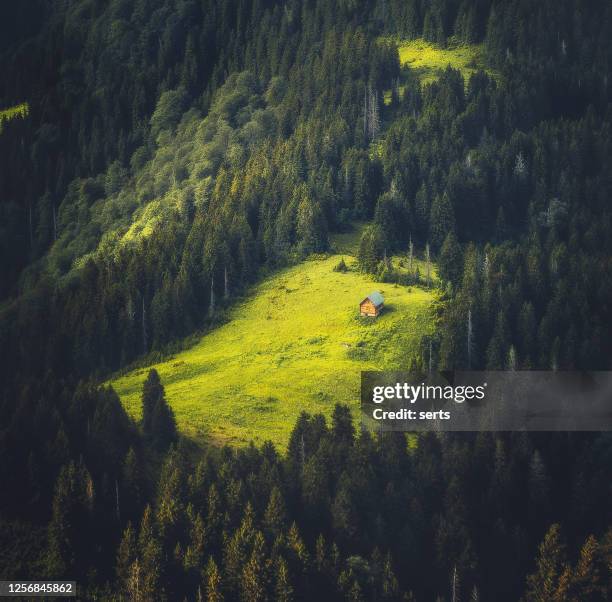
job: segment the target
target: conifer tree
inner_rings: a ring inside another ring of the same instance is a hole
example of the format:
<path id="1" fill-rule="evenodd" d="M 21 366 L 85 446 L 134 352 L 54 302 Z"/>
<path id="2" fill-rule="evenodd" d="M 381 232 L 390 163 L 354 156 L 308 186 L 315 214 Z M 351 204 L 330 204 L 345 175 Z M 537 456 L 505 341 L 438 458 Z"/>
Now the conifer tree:
<path id="1" fill-rule="evenodd" d="M 388 552 L 383 565 L 382 576 L 382 595 L 383 599 L 396 599 L 399 594 L 399 584 L 392 567 L 392 561 L 390 552 Z"/>
<path id="2" fill-rule="evenodd" d="M 143 487 L 143 474 L 142 476 L 139 460 L 133 447 L 130 447 L 124 461 L 123 466 L 121 483 L 122 499 L 122 516 L 126 516 L 133 521 L 140 515 L 142 508 L 144 494 Z"/>
<path id="3" fill-rule="evenodd" d="M 548 531 L 539 547 L 536 563 L 536 571 L 527 578 L 526 602 L 549 602 L 556 599 L 562 600 L 564 598 L 558 597 L 561 577 L 568 566 L 565 546 L 559 524 L 553 524 Z"/>
<path id="4" fill-rule="evenodd" d="M 590 535 L 586 540 L 581 550 L 577 564 L 571 575 L 571 594 L 570 598 L 571 602 L 596 602 L 603 601 L 606 597 L 605 587 L 602 580 L 600 551 L 598 543 L 594 536 Z"/>
<path id="5" fill-rule="evenodd" d="M 447 192 L 445 192 L 441 195 L 436 195 L 433 200 L 431 207 L 429 220 L 430 228 L 430 238 L 434 251 L 437 252 L 441 247 L 447 235 L 455 230 L 455 220 L 453 208 Z"/>
<path id="6" fill-rule="evenodd" d="M 127 598 L 134 598 L 138 599 L 138 593 L 141 588 L 139 581 L 140 575 L 134 573 L 134 566 L 137 561 L 137 556 L 136 537 L 135 532 L 130 522 L 129 522 L 124 532 L 118 549 L 116 567 L 118 585 L 119 593 Z M 137 578 L 136 582 L 133 577 Z"/>
<path id="7" fill-rule="evenodd" d="M 143 386 L 142 402 L 143 414 L 143 418 L 142 422 L 144 434 L 158 450 L 164 451 L 173 443 L 177 441 L 177 433 L 175 420 L 173 412 L 166 402 L 164 389 L 156 369 L 151 369 Z"/>
<path id="8" fill-rule="evenodd" d="M 294 599 L 294 591 L 290 581 L 289 569 L 287 563 L 283 557 L 279 556 L 276 563 L 275 599 L 279 602 L 292 602 Z"/>
<path id="9" fill-rule="evenodd" d="M 254 537 L 251 554 L 242 571 L 241 580 L 241 599 L 247 602 L 261 602 L 266 598 L 267 583 L 265 549 L 265 542 L 261 532 L 257 532 Z"/>
<path id="10" fill-rule="evenodd" d="M 46 557 L 47 569 L 50 575 L 60 578 L 71 572 L 81 574 L 86 570 L 88 539 L 89 528 L 94 496 L 93 483 L 89 472 L 81 465 L 71 462 L 62 468 L 57 479 L 52 505 L 52 515 L 48 530 L 48 545 Z"/>
<path id="11" fill-rule="evenodd" d="M 142 579 L 141 595 L 143 600 L 146 600 L 158 598 L 162 593 L 160 580 L 162 565 L 162 549 L 155 530 L 153 513 L 149 505 L 145 509 L 142 520 L 138 540 L 138 545 Z"/>
<path id="12" fill-rule="evenodd" d="M 271 492 L 269 500 L 264 517 L 264 523 L 269 532 L 275 537 L 285 530 L 287 519 L 285 505 L 280 489 L 276 486 L 274 486 Z"/>
<path id="13" fill-rule="evenodd" d="M 157 404 L 164 396 L 164 389 L 160 379 L 159 375 L 155 369 L 151 369 L 143 385 L 142 400 L 142 422 L 143 432 L 147 435 L 151 434 L 153 426 L 153 418 Z"/>
<path id="14" fill-rule="evenodd" d="M 211 556 L 208 561 L 205 572 L 206 592 L 206 602 L 223 602 L 224 598 L 221 585 L 221 576 L 214 558 Z"/>
<path id="15" fill-rule="evenodd" d="M 439 273 L 441 278 L 451 282 L 455 285 L 459 284 L 462 275 L 463 259 L 460 246 L 454 232 L 449 232 L 444 240 L 440 253 L 438 264 Z"/>

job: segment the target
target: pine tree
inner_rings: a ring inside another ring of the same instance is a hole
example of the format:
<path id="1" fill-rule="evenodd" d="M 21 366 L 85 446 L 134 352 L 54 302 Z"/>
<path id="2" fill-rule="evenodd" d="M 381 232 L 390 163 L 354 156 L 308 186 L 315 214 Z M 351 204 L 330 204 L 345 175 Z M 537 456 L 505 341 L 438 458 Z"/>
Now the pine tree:
<path id="1" fill-rule="evenodd" d="M 222 522 L 221 501 L 216 485 L 213 483 L 210 487 L 207 500 L 207 510 L 205 524 L 205 534 L 208 544 L 213 550 L 219 548 L 221 541 Z"/>
<path id="2" fill-rule="evenodd" d="M 284 500 L 280 490 L 277 486 L 274 486 L 270 495 L 270 498 L 264 516 L 264 523 L 269 532 L 275 537 L 285 530 L 287 522 L 287 518 Z"/>
<path id="3" fill-rule="evenodd" d="M 128 522 L 118 549 L 116 567 L 118 586 L 120 594 L 130 599 L 138 598 L 138 593 L 141 589 L 140 582 L 140 575 L 136 575 L 138 580 L 134 581 L 134 565 L 137 561 L 136 535 L 131 523 Z"/>
<path id="4" fill-rule="evenodd" d="M 226 539 L 224 551 L 224 572 L 227 577 L 227 581 L 226 585 L 229 591 L 238 595 L 243 591 L 243 571 L 250 559 L 250 555 L 249 550 L 255 538 L 256 534 L 253 524 L 253 510 L 250 502 L 248 502 L 244 512 L 242 521 L 239 527 L 230 538 Z"/>
<path id="5" fill-rule="evenodd" d="M 539 548 L 536 563 L 536 571 L 527 578 L 526 602 L 550 602 L 557 599 L 562 600 L 558 596 L 561 576 L 568 567 L 565 547 L 559 524 L 552 524 Z"/>
<path id="6" fill-rule="evenodd" d="M 430 241 L 431 241 L 434 251 L 438 251 L 441 247 L 447 235 L 451 232 L 455 232 L 455 220 L 453 208 L 447 193 L 435 196 L 431 206 L 429 222 Z"/>
<path id="7" fill-rule="evenodd" d="M 206 602 L 223 602 L 224 598 L 221 585 L 221 576 L 216 563 L 212 556 L 211 556 L 206 567 L 205 575 L 206 583 Z"/>
<path id="8" fill-rule="evenodd" d="M 169 445 L 177 441 L 177 430 L 173 412 L 166 402 L 164 389 L 156 369 L 151 369 L 143 386 L 142 402 L 143 414 L 143 433 L 153 444 L 159 451 L 165 451 Z"/>
<path id="9" fill-rule="evenodd" d="M 383 599 L 396 599 L 399 593 L 399 584 L 392 567 L 392 561 L 390 552 L 388 552 L 385 559 L 382 572 L 382 595 Z"/>
<path id="10" fill-rule="evenodd" d="M 169 406 L 163 396 L 157 403 L 154 409 L 151 421 L 151 439 L 154 445 L 158 450 L 163 451 L 167 450 L 169 446 L 177 441 L 178 437 L 176 423 L 173 411 Z"/>
<path id="11" fill-rule="evenodd" d="M 155 531 L 154 524 L 153 514 L 150 506 L 146 506 L 141 524 L 138 541 L 139 557 L 141 561 L 142 586 L 141 591 L 142 599 L 147 600 L 159 598 L 161 592 L 160 585 L 160 581 L 162 562 L 162 549 Z"/>
<path id="12" fill-rule="evenodd" d="M 371 225 L 365 228 L 361 237 L 358 252 L 358 262 L 361 269 L 367 272 L 374 272 L 378 264 L 383 257 L 385 248 L 384 235 L 381 229 L 378 225 Z"/>
<path id="13" fill-rule="evenodd" d="M 153 414 L 158 403 L 165 395 L 163 386 L 160 379 L 159 375 L 155 369 L 151 369 L 148 374 L 143 386 L 142 399 L 142 424 L 144 435 L 150 435 L 152 431 Z"/>
<path id="14" fill-rule="evenodd" d="M 327 552 L 325 539 L 323 535 L 319 534 L 316 541 L 315 552 L 315 564 L 316 570 L 320 573 L 324 573 L 328 569 L 327 562 Z"/>
<path id="15" fill-rule="evenodd" d="M 287 546 L 291 553 L 301 573 L 306 573 L 310 563 L 310 558 L 305 544 L 301 537 L 296 523 L 294 521 L 289 530 L 287 538 Z"/>
<path id="16" fill-rule="evenodd" d="M 126 516 L 133 521 L 140 515 L 142 507 L 144 494 L 143 489 L 143 478 L 139 460 L 134 450 L 131 446 L 124 460 L 121 481 L 121 490 L 123 499 L 122 508 L 122 515 Z"/>
<path id="17" fill-rule="evenodd" d="M 347 595 L 348 602 L 365 602 L 365 598 L 363 594 L 362 587 L 356 579 L 352 585 Z"/>
<path id="18" fill-rule="evenodd" d="M 189 532 L 190 534 L 190 542 L 184 554 L 184 566 L 185 570 L 194 572 L 198 570 L 202 565 L 204 557 L 205 545 L 205 532 L 204 523 L 199 513 L 195 513 L 191 505 L 187 509 L 187 514 L 189 518 L 190 526 Z"/>
<path id="19" fill-rule="evenodd" d="M 441 278 L 451 282 L 455 285 L 459 284 L 462 276 L 463 260 L 461 249 L 454 232 L 449 232 L 444 240 L 440 253 L 438 264 L 439 273 Z"/>
<path id="20" fill-rule="evenodd" d="M 290 581 L 289 569 L 287 563 L 281 555 L 276 562 L 276 570 L 275 593 L 277 602 L 292 602 L 294 599 L 294 591 Z"/>
<path id="21" fill-rule="evenodd" d="M 89 547 L 88 536 L 94 497 L 93 482 L 89 473 L 83 466 L 71 462 L 62 468 L 57 480 L 52 505 L 52 515 L 48 530 L 48 544 L 46 560 L 48 574 L 60 578 L 68 574 L 83 574 L 86 570 L 86 563 L 89 556 L 87 552 Z"/>
<path id="22" fill-rule="evenodd" d="M 599 546 L 595 537 L 591 535 L 586 540 L 582 548 L 576 567 L 572 573 L 570 590 L 571 594 L 570 598 L 571 602 L 598 602 L 606 599 L 604 583 L 602 577 L 600 554 Z"/>
<path id="23" fill-rule="evenodd" d="M 341 404 L 336 404 L 332 416 L 332 437 L 335 442 L 340 444 L 351 445 L 354 443 L 355 431 L 353 422 L 349 407 Z"/>
<path id="24" fill-rule="evenodd" d="M 241 599 L 245 602 L 260 602 L 265 599 L 266 589 L 265 543 L 263 536 L 260 532 L 257 532 L 254 539 L 251 555 L 242 572 L 241 583 Z"/>

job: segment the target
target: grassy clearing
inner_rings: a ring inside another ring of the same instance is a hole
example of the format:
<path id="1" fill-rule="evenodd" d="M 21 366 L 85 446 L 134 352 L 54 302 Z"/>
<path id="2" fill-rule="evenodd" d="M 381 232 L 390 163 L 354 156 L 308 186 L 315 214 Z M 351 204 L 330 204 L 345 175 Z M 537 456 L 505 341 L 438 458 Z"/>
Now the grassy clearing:
<path id="1" fill-rule="evenodd" d="M 230 322 L 205 335 L 194 347 L 156 365 L 182 432 L 198 440 L 211 439 L 216 442 L 242 446 L 252 440 L 257 443 L 270 439 L 282 449 L 301 410 L 329 415 L 336 402 L 348 403 L 355 409 L 358 404 L 360 371 L 366 369 L 398 369 L 407 366 L 423 335 L 434 331 L 432 304 L 434 292 L 375 282 L 355 270 L 355 260 L 347 254 L 335 254 L 310 260 L 274 275 L 256 287 L 251 296 L 233 309 Z M 140 393 L 148 368 L 136 370 L 112 382 L 129 413 L 136 418 L 140 417 Z M 358 302 L 373 290 L 381 290 L 386 298 L 386 310 L 377 320 L 358 318 Z M 350 250 L 354 248 L 356 233 L 338 238 L 335 246 Z M 351 268 L 346 274 L 332 271 L 342 256 Z"/>
<path id="2" fill-rule="evenodd" d="M 440 71 L 449 66 L 461 72 L 467 84 L 471 75 L 481 69 L 494 76 L 494 72 L 486 67 L 485 62 L 484 49 L 482 45 L 451 45 L 447 48 L 443 48 L 422 39 L 397 40 L 400 63 L 401 67 L 409 67 L 417 76 L 422 86 L 431 83 L 439 77 Z M 389 90 L 384 93 L 385 104 L 389 104 L 391 97 L 391 91 Z M 400 95 L 403 91 L 403 85 L 400 83 Z"/>
<path id="3" fill-rule="evenodd" d="M 459 70 L 467 81 L 471 75 L 481 69 L 485 69 L 484 58 L 484 50 L 482 45 L 459 45 L 454 47 L 442 48 L 421 39 L 400 42 L 399 48 L 400 64 L 408 67 L 416 72 L 423 86 L 437 79 L 440 70 L 444 70 L 449 65 L 453 68 Z"/>
<path id="4" fill-rule="evenodd" d="M 29 107 L 28 103 L 22 103 L 22 104 L 11 107 L 7 109 L 0 110 L 0 134 L 3 128 L 3 124 L 14 119 L 19 118 L 23 119 L 28 116 L 29 112 Z"/>

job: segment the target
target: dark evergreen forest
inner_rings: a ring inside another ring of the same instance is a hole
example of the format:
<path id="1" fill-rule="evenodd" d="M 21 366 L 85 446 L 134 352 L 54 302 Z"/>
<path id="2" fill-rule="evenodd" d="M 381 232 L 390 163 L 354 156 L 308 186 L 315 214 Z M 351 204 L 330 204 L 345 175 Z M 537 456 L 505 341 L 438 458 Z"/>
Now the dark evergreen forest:
<path id="1" fill-rule="evenodd" d="M 402 280 L 387 258 L 393 253 L 432 253 L 442 282 L 441 327 L 431 343 L 435 368 L 604 370 L 612 367 L 612 103 L 612 4 L 602 0 L 139 0 L 30 0 L 0 7 L 0 109 L 28 102 L 29 115 L 0 124 L 0 577 L 77 579 L 83 599 L 140 600 L 397 600 L 604 601 L 612 596 L 612 437 L 605 433 L 521 433 L 420 435 L 407 449 L 405 437 L 356 432 L 347 407 L 337 406 L 330 424 L 321 416 L 301 415 L 285 453 L 271 446 L 201 450 L 179 435 L 158 375 L 152 370 L 142 391 L 143 422 L 128 419 L 113 389 L 98 384 L 109 373 L 165 354 L 192 333 L 216 326 L 212 298 L 224 309 L 266 273 L 328 249 L 330 233 L 348 230 L 353 220 L 368 221 L 359 248 L 360 268 L 390 282 Z M 482 43 L 487 67 L 468 78 L 450 67 L 427 86 L 399 62 L 396 40 L 418 37 L 448 48 L 459 43 Z"/>

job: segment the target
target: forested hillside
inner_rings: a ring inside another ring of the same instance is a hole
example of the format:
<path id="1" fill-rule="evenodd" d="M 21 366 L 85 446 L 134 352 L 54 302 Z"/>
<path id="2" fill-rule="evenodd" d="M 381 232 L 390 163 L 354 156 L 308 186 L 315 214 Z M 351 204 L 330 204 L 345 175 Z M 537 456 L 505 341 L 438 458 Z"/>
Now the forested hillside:
<path id="1" fill-rule="evenodd" d="M 263 277 L 329 249 L 330 234 L 349 231 L 354 220 L 369 222 L 359 244 L 359 269 L 387 283 L 407 281 L 393 256 L 437 261 L 442 312 L 439 332 L 431 339 L 431 367 L 473 369 L 611 369 L 612 126 L 612 6 L 606 0 L 257 0 L 79 0 L 51 2 L 31 0 L 0 7 L 0 406 L 0 450 L 3 487 L 0 496 L 1 576 L 76 578 L 91 598 L 142 600 L 311 600 L 315 597 L 352 600 L 606 600 L 610 593 L 610 440 L 605 435 L 456 435 L 415 437 L 409 450 L 404 439 L 355 434 L 346 408 L 338 407 L 329 428 L 321 417 L 302 416 L 282 457 L 269 444 L 241 451 L 197 448 L 179 433 L 155 371 L 144 386 L 142 422 L 128 418 L 113 390 L 98 385 L 112 373 L 138 361 L 142 366 L 167 357 L 187 335 L 216 328 Z M 399 48 L 421 43 L 460 67 L 403 62 Z M 409 282 L 424 284 L 415 272 Z"/>
<path id="2" fill-rule="evenodd" d="M 609 345 L 602 329 L 609 315 L 609 182 L 604 173 L 610 162 L 608 139 L 607 19 L 595 19 L 596 12 L 544 4 L 527 20 L 513 4 L 489 7 L 487 3 L 343 3 L 263 3 L 151 2 L 58 4 L 36 37 L 9 50 L 2 102 L 28 101 L 31 109 L 27 120 L 11 122 L 0 138 L 5 167 L 2 178 L 4 311 L 0 335 L 5 345 L 24 350 L 6 368 L 40 374 L 46 369 L 83 374 L 116 368 L 202 326 L 212 298 L 239 294 L 262 266 L 273 267 L 326 248 L 328 231 L 344 227 L 352 218 L 375 219 L 370 234 L 370 270 L 389 252 L 406 249 L 410 240 L 439 254 L 456 299 L 440 352 L 443 365 L 465 362 L 465 335 L 470 312 L 474 333 L 472 365 L 504 366 L 510 353 L 518 366 L 608 365 Z M 388 106 L 382 102 L 384 89 L 396 90 L 401 68 L 392 35 L 419 34 L 439 43 L 485 40 L 486 60 L 497 71 L 495 78 L 477 72 L 467 83 L 451 68 L 425 88 L 403 66 L 405 84 Z M 539 332 L 533 348 L 506 333 L 532 327 Z M 24 61 L 35 61 L 37 51 L 46 55 L 32 67 L 41 77 L 23 78 Z M 561 320 L 568 325 L 561 333 L 547 326 Z"/>

